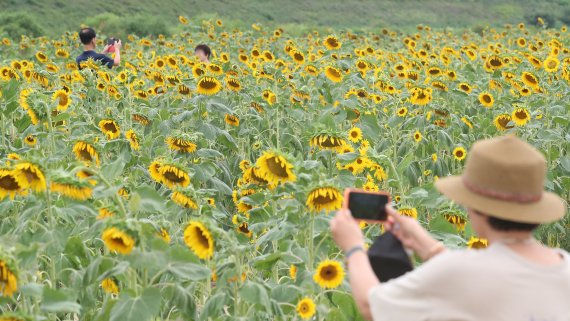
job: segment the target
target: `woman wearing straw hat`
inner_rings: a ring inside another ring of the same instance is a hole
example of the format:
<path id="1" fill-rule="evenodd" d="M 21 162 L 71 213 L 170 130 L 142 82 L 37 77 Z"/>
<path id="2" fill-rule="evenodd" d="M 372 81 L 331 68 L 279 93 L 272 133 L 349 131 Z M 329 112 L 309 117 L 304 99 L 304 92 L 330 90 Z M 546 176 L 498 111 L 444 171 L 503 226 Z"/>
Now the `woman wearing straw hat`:
<path id="1" fill-rule="evenodd" d="M 473 228 L 479 236 L 488 239 L 490 246 L 483 250 L 447 250 L 412 218 L 400 216 L 391 208 L 387 208 L 390 216 L 385 226 L 408 248 L 412 249 L 426 262 L 413 271 L 393 280 L 380 284 L 371 267 L 365 251 L 362 232 L 348 210 L 340 210 L 330 224 L 334 240 L 350 256 L 346 258 L 351 288 L 360 311 L 369 320 L 483 320 L 570 321 L 570 255 L 564 250 L 547 248 L 533 238 L 532 233 L 540 224 L 554 222 L 564 217 L 566 206 L 561 198 L 543 190 L 546 173 L 546 160 L 536 149 L 512 135 L 476 142 L 471 149 L 464 172 L 461 176 L 442 178 L 435 184 L 437 189 L 450 199 L 466 208 Z"/>

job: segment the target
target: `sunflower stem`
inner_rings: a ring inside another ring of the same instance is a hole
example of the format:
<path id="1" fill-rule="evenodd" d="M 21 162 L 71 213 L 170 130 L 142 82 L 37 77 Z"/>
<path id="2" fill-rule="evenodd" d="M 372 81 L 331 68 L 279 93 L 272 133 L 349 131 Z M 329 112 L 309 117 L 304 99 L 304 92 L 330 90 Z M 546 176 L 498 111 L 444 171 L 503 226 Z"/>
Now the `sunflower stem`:
<path id="1" fill-rule="evenodd" d="M 314 237 L 313 239 L 314 233 L 314 215 L 311 211 L 310 215 L 309 230 L 309 264 L 308 269 L 312 269 L 313 268 L 314 260 Z"/>

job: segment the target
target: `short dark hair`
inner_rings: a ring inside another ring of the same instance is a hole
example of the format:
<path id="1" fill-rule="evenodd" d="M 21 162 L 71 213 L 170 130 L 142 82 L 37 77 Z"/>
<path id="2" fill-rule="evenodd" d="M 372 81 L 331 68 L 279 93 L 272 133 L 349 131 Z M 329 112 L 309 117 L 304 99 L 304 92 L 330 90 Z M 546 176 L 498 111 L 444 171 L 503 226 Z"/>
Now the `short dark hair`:
<path id="1" fill-rule="evenodd" d="M 81 42 L 85 45 L 90 43 L 96 36 L 96 32 L 91 28 L 84 28 L 80 31 L 79 35 Z"/>
<path id="2" fill-rule="evenodd" d="M 488 216 L 487 219 L 489 224 L 494 230 L 499 231 L 528 231 L 530 232 L 534 230 L 539 227 L 539 224 L 531 223 L 524 223 L 501 219 L 496 217 Z"/>
<path id="3" fill-rule="evenodd" d="M 204 52 L 205 55 L 210 59 L 211 51 L 210 47 L 205 44 L 199 44 L 195 49 L 194 51 L 200 50 Z"/>
<path id="4" fill-rule="evenodd" d="M 512 221 L 498 218 L 471 208 L 472 212 L 478 215 L 486 217 L 488 222 L 492 229 L 499 231 L 529 231 L 529 232 L 534 230 L 540 226 L 540 224 L 534 223 L 525 223 Z"/>

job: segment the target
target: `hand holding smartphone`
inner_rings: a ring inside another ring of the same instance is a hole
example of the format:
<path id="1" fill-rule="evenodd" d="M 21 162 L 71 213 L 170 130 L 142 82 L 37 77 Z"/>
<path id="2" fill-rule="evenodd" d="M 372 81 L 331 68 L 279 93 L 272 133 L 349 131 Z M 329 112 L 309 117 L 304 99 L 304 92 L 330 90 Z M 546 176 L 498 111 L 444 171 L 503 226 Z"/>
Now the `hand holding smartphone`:
<path id="1" fill-rule="evenodd" d="M 390 195 L 385 192 L 370 192 L 360 189 L 347 188 L 344 193 L 344 202 L 343 207 L 349 209 L 353 217 L 358 220 L 373 223 L 381 223 L 386 221 L 388 215 L 384 207 L 391 202 Z"/>

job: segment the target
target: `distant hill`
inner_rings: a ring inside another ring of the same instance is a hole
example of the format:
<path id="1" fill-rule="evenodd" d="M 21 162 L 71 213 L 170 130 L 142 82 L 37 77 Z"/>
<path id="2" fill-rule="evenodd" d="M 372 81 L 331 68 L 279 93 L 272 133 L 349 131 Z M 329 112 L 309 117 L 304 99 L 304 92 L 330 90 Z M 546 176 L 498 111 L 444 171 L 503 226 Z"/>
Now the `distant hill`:
<path id="1" fill-rule="evenodd" d="M 516 23 L 520 22 L 533 23 L 539 15 L 552 26 L 559 26 L 570 21 L 570 0 L 549 1 L 531 0 L 380 0 L 261 0 L 117 0 L 0 0 L 0 34 L 14 36 L 19 33 L 27 33 L 33 35 L 57 35 L 69 30 L 77 30 L 82 23 L 98 24 L 100 28 L 120 28 L 130 32 L 143 33 L 164 33 L 176 31 L 178 15 L 184 15 L 190 18 L 218 17 L 232 25 L 249 25 L 255 22 L 272 26 L 283 25 L 297 31 L 307 30 L 311 28 L 376 28 L 385 27 L 410 30 L 418 24 L 426 24 L 436 27 L 446 27 L 459 28 L 469 27 L 500 26 L 506 23 Z"/>

